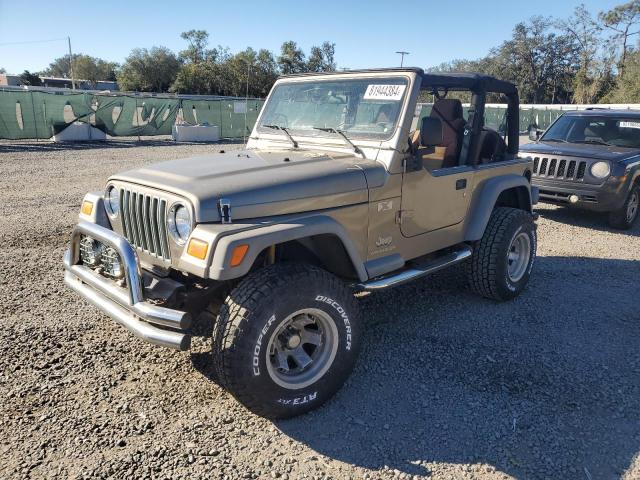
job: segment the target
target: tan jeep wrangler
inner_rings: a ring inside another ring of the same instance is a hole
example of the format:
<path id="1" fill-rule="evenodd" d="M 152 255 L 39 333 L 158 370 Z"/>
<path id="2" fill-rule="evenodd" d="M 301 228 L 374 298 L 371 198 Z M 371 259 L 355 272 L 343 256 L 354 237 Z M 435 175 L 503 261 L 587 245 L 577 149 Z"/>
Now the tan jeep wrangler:
<path id="1" fill-rule="evenodd" d="M 535 257 L 536 243 L 530 161 L 518 158 L 518 97 L 515 85 L 475 74 L 426 74 L 421 69 L 406 68 L 290 76 L 277 80 L 256 123 L 246 149 L 165 162 L 112 176 L 103 192 L 86 194 L 65 260 L 65 280 L 69 286 L 138 337 L 155 344 L 186 351 L 190 346 L 192 321 L 208 310 L 215 315 L 211 357 L 219 382 L 250 410 L 269 417 L 290 417 L 316 408 L 337 392 L 352 370 L 362 341 L 363 323 L 354 292 L 390 288 L 464 261 L 471 289 L 488 298 L 503 301 L 517 296 L 527 284 Z M 484 106 L 488 95 L 505 97 L 509 108 L 502 124 L 503 136 L 485 126 Z M 420 93 L 436 99 L 430 113 L 416 123 L 414 117 Z M 466 114 L 459 99 L 467 94 L 471 103 Z"/>

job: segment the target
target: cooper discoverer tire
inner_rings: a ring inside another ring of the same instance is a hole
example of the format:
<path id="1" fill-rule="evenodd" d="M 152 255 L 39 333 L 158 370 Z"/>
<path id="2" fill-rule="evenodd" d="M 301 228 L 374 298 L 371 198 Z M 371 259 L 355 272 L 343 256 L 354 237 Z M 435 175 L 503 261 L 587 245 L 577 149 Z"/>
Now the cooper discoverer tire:
<path id="1" fill-rule="evenodd" d="M 347 379 L 355 364 L 360 345 L 359 314 L 354 296 L 341 280 L 321 269 L 308 265 L 283 263 L 267 267 L 247 276 L 231 292 L 222 306 L 214 326 L 212 354 L 218 380 L 238 400 L 257 415 L 273 418 L 286 418 L 302 414 L 318 407 L 334 395 Z"/>
<path id="2" fill-rule="evenodd" d="M 475 243 L 472 256 L 467 265 L 468 281 L 473 291 L 487 298 L 502 301 L 514 298 L 524 289 L 529 279 L 535 258 L 537 245 L 536 226 L 530 213 L 523 210 L 506 207 L 498 207 L 493 211 L 482 238 Z"/>
<path id="3" fill-rule="evenodd" d="M 614 228 L 626 230 L 631 228 L 638 217 L 640 210 L 640 186 L 634 185 L 631 189 L 623 206 L 618 210 L 609 213 L 609 225 Z"/>

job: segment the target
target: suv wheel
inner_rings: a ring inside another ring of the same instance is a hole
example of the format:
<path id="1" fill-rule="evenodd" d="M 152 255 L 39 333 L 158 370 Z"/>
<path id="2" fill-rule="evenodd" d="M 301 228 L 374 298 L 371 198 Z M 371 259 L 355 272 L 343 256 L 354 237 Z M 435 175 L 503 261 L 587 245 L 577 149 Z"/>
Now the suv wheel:
<path id="1" fill-rule="evenodd" d="M 359 313 L 354 296 L 340 280 L 327 272 L 315 267 L 296 264 L 280 264 L 265 268 L 249 275 L 229 294 L 220 310 L 213 332 L 213 360 L 219 382 L 247 408 L 260 415 L 273 418 L 285 418 L 295 416 L 316 408 L 334 395 L 353 370 L 360 344 Z"/>
<path id="2" fill-rule="evenodd" d="M 640 210 L 640 187 L 636 184 L 631 190 L 624 204 L 620 209 L 610 213 L 609 216 L 609 223 L 612 227 L 620 229 L 630 229 L 637 218 Z"/>
<path id="3" fill-rule="evenodd" d="M 504 301 L 516 297 L 525 287 L 529 279 L 536 253 L 537 242 L 536 231 L 536 226 L 530 213 L 523 210 L 504 207 L 499 207 L 494 210 L 491 216 L 482 239 L 475 243 L 472 256 L 467 265 L 467 270 L 469 283 L 475 292 L 487 298 Z"/>

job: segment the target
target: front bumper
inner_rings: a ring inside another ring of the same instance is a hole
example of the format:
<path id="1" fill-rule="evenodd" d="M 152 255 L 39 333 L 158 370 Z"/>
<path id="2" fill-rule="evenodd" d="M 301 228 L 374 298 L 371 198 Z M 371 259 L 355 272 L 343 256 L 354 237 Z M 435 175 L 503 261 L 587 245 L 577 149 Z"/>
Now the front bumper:
<path id="1" fill-rule="evenodd" d="M 190 348 L 191 337 L 186 331 L 191 324 L 192 319 L 189 313 L 152 304 L 145 300 L 140 262 L 134 249 L 125 238 L 106 228 L 96 224 L 82 221 L 74 228 L 69 249 L 65 253 L 64 259 L 65 275 L 65 283 L 103 312 L 137 336 L 151 343 L 183 351 Z M 102 243 L 115 249 L 124 265 L 125 287 L 120 287 L 116 282 L 101 276 L 80 262 L 79 253 L 79 243 L 83 235 L 89 236 Z"/>
<path id="2" fill-rule="evenodd" d="M 540 201 L 542 202 L 565 205 L 569 205 L 588 210 L 603 212 L 607 212 L 619 209 L 624 204 L 625 198 L 624 189 L 618 184 L 613 185 L 606 182 L 601 185 L 575 184 L 577 183 L 552 181 L 534 177 L 532 180 L 532 185 L 536 186 L 539 190 Z M 571 202 L 569 198 L 573 195 L 578 196 L 578 202 Z"/>

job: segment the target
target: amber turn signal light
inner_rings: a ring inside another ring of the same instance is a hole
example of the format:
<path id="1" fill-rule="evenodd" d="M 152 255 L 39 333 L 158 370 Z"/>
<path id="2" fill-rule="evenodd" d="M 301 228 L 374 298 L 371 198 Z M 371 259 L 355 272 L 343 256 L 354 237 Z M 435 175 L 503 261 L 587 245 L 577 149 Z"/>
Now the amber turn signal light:
<path id="1" fill-rule="evenodd" d="M 81 208 L 81 213 L 88 216 L 92 214 L 93 207 L 93 203 L 89 201 L 83 201 Z"/>
<path id="2" fill-rule="evenodd" d="M 192 238 L 189 242 L 188 248 L 187 249 L 187 253 L 192 256 L 199 259 L 203 260 L 206 258 L 208 249 L 208 243 L 204 241 L 198 239 Z"/>
<path id="3" fill-rule="evenodd" d="M 235 267 L 241 264 L 244 259 L 247 251 L 248 253 L 249 245 L 244 244 L 235 247 L 232 253 L 230 263 L 230 267 Z"/>

